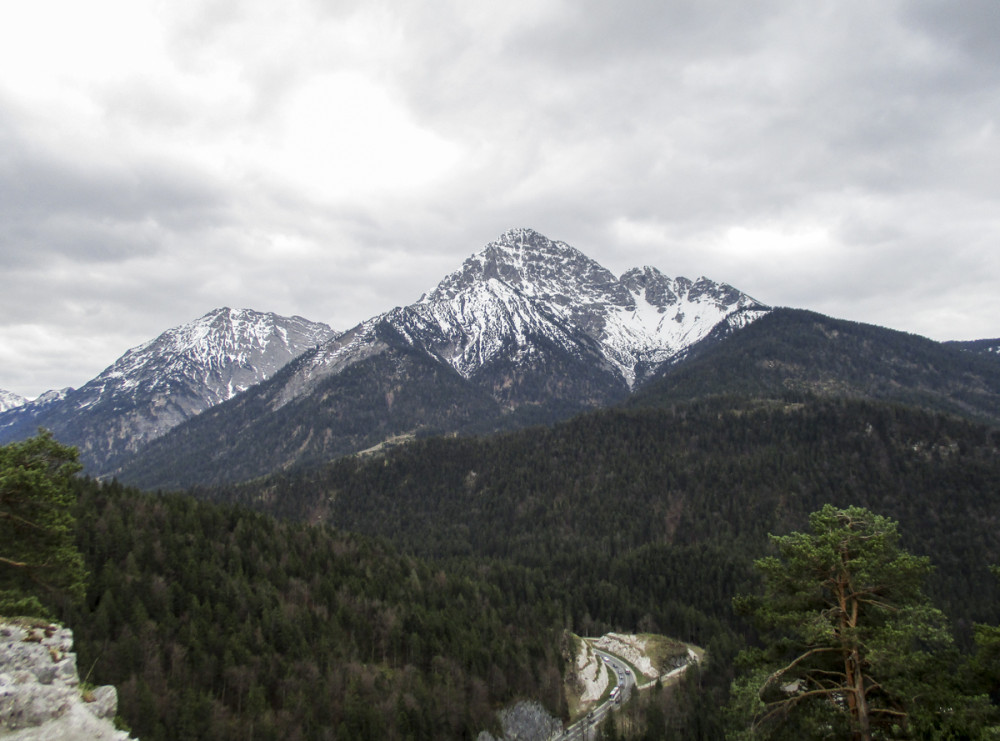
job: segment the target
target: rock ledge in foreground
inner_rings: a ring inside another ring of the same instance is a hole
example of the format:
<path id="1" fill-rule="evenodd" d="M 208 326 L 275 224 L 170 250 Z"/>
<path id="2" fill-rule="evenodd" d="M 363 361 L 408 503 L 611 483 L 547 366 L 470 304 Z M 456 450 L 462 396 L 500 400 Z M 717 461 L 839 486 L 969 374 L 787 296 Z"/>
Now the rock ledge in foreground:
<path id="1" fill-rule="evenodd" d="M 112 686 L 100 687 L 81 693 L 71 630 L 59 626 L 25 622 L 0 622 L 0 739 L 8 741 L 125 741 L 130 738 L 128 733 L 116 729 L 112 722 L 117 710 L 117 690 Z"/>

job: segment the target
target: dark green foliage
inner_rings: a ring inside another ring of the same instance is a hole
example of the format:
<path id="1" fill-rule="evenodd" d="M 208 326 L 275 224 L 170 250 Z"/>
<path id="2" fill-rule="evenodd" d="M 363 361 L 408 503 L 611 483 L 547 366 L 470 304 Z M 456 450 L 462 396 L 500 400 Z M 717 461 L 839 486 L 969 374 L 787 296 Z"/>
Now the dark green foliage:
<path id="1" fill-rule="evenodd" d="M 723 394 L 758 397 L 785 397 L 790 393 L 892 401 L 1000 424 L 1000 360 L 995 356 L 966 351 L 952 343 L 938 343 L 925 338 L 872 325 L 839 320 L 803 310 L 778 309 L 721 341 L 710 338 L 694 347 L 686 361 L 668 369 L 661 379 L 649 383 L 629 401 L 636 406 L 670 403 Z"/>
<path id="2" fill-rule="evenodd" d="M 959 719 L 975 699 L 962 696 L 955 681 L 951 641 L 944 615 L 930 605 L 920 588 L 930 569 L 929 558 L 913 556 L 899 546 L 899 534 L 895 522 L 857 506 L 840 509 L 828 505 L 810 516 L 810 531 L 772 538 L 778 554 L 754 562 L 765 580 L 762 596 L 740 598 L 765 636 L 764 649 L 750 649 L 739 657 L 745 673 L 735 682 L 732 703 L 736 738 L 818 738 L 836 728 L 836 736 L 869 741 L 873 738 L 915 738 L 945 728 L 963 732 Z"/>
<path id="3" fill-rule="evenodd" d="M 988 694 L 994 704 L 1000 705 L 1000 625 L 992 624 L 976 624 L 974 630 L 976 649 L 971 663 L 972 679 L 973 686 Z M 995 575 L 1000 576 L 1000 567 L 995 566 L 991 568 Z"/>
<path id="4" fill-rule="evenodd" d="M 752 587 L 751 561 L 766 546 L 767 534 L 804 528 L 808 513 L 826 504 L 863 506 L 900 521 L 906 548 L 932 556 L 938 568 L 927 587 L 933 600 L 954 619 L 962 646 L 971 646 L 971 621 L 999 622 L 997 588 L 985 565 L 1000 558 L 1000 436 L 992 430 L 957 419 L 904 408 L 863 402 L 820 400 L 753 402 L 717 399 L 669 408 L 594 413 L 548 429 L 537 429 L 486 439 L 428 439 L 372 457 L 345 459 L 325 468 L 305 469 L 226 490 L 203 491 L 198 495 L 238 500 L 286 517 L 325 520 L 343 529 L 390 537 L 403 549 L 429 557 L 505 559 L 539 571 L 552 581 L 549 592 L 565 601 L 568 621 L 577 632 L 594 633 L 607 628 L 634 629 L 642 623 L 679 638 L 707 642 L 724 624 L 735 625 L 729 606 L 731 597 Z"/>
<path id="5" fill-rule="evenodd" d="M 81 482 L 79 544 L 95 576 L 83 610 L 69 620 L 75 629 L 80 667 L 94 667 L 90 681 L 118 685 L 121 715 L 141 739 L 293 739 L 297 738 L 406 739 L 467 738 L 492 725 L 495 708 L 520 696 L 540 699 L 555 713 L 563 712 L 559 647 L 561 611 L 543 597 L 528 603 L 505 591 L 509 583 L 531 578 L 511 567 L 446 572 L 368 538 L 335 533 L 324 527 L 285 523 L 240 509 L 200 503 L 188 497 L 143 495 L 117 486 Z"/>
<path id="6" fill-rule="evenodd" d="M 937 567 L 928 579 L 927 594 L 949 615 L 961 649 L 971 649 L 973 623 L 1000 624 L 1000 598 L 987 564 L 1000 559 L 1000 432 L 956 418 L 893 405 L 797 396 L 782 400 L 712 399 L 669 407 L 593 413 L 549 429 L 535 429 L 487 439 L 427 439 L 372 456 L 342 460 L 324 468 L 302 469 L 226 490 L 201 491 L 198 495 L 240 500 L 286 517 L 325 520 L 344 528 L 391 538 L 405 550 L 457 563 L 510 561 L 531 570 L 535 581 L 511 586 L 509 592 L 528 603 L 542 593 L 562 604 L 565 626 L 591 636 L 610 629 L 658 631 L 707 646 L 711 660 L 695 687 L 676 691 L 663 705 L 667 724 L 679 738 L 720 738 L 720 715 L 706 710 L 726 704 L 732 659 L 743 641 L 754 641 L 757 633 L 730 610 L 732 595 L 752 591 L 758 582 L 750 563 L 768 548 L 768 533 L 803 529 L 809 513 L 832 501 L 836 507 L 863 506 L 899 521 L 904 549 L 931 557 Z"/>
<path id="7" fill-rule="evenodd" d="M 58 444 L 47 431 L 40 431 L 37 437 L 0 447 L 0 611 L 6 614 L 47 613 L 49 608 L 82 599 L 87 575 L 82 558 L 74 543 L 74 521 L 72 510 L 75 498 L 71 480 L 79 469 L 76 450 Z"/>

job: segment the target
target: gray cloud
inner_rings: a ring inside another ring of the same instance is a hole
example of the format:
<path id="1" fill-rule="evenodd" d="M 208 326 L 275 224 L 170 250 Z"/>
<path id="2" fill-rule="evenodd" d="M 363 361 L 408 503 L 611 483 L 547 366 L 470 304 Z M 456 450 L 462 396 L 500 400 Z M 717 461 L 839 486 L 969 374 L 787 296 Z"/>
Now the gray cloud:
<path id="1" fill-rule="evenodd" d="M 672 274 L 725 280 L 768 303 L 798 306 L 947 339 L 1000 335 L 1000 265 L 997 253 L 1000 152 L 996 130 L 1000 96 L 1000 11 L 993 0 L 799 3 L 685 2 L 535 2 L 496 4 L 298 3 L 278 10 L 265 3 L 177 3 L 154 14 L 140 2 L 135 21 L 143 42 L 128 64 L 51 72 L 28 85 L 0 85 L 0 265 L 7 285 L 0 298 L 0 387 L 31 395 L 53 386 L 82 384 L 131 345 L 222 304 L 299 314 L 343 328 L 398 304 L 408 304 L 504 229 L 525 224 L 578 247 L 617 272 L 648 263 Z"/>

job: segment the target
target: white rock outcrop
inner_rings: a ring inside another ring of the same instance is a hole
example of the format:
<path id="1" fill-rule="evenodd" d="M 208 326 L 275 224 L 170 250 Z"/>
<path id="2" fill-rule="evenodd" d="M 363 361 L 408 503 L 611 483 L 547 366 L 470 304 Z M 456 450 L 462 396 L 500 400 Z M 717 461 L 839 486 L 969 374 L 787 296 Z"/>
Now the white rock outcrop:
<path id="1" fill-rule="evenodd" d="M 602 650 L 623 658 L 634 666 L 648 679 L 655 679 L 659 673 L 646 653 L 646 639 L 640 636 L 614 633 L 608 633 L 596 641 L 594 645 Z"/>
<path id="2" fill-rule="evenodd" d="M 130 738 L 128 733 L 116 729 L 112 722 L 117 710 L 117 690 L 111 685 L 81 692 L 71 630 L 54 625 L 10 622 L 0 622 L 0 739 L 8 741 L 125 741 Z"/>
<path id="3" fill-rule="evenodd" d="M 497 713 L 502 729 L 502 736 L 498 739 L 484 730 L 478 736 L 476 741 L 546 741 L 560 737 L 563 731 L 563 725 L 560 720 L 550 715 L 540 703 L 533 701 L 521 701 L 510 707 L 502 709 Z"/>

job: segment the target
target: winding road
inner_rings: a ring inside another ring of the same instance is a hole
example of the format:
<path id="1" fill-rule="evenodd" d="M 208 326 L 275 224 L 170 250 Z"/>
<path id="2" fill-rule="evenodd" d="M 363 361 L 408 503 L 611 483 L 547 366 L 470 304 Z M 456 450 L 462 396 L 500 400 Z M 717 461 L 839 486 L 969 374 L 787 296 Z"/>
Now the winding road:
<path id="1" fill-rule="evenodd" d="M 591 709 L 588 716 L 567 727 L 561 735 L 554 737 L 553 741 L 587 741 L 597 738 L 597 728 L 604 718 L 620 703 L 613 699 L 608 699 Z M 621 660 L 613 655 L 603 651 L 595 650 L 596 654 L 602 658 L 616 683 L 621 704 L 627 702 L 631 693 L 636 686 L 635 678 L 626 664 Z"/>

